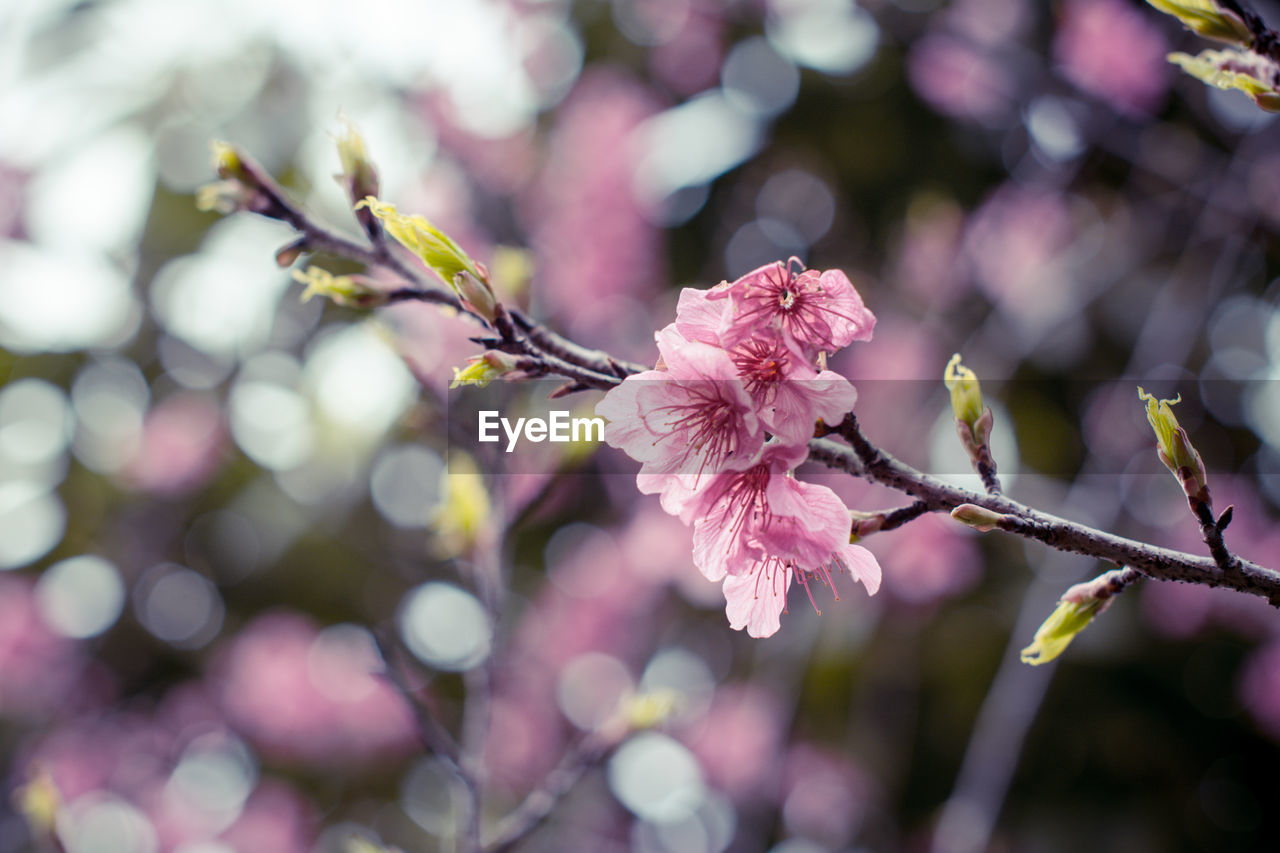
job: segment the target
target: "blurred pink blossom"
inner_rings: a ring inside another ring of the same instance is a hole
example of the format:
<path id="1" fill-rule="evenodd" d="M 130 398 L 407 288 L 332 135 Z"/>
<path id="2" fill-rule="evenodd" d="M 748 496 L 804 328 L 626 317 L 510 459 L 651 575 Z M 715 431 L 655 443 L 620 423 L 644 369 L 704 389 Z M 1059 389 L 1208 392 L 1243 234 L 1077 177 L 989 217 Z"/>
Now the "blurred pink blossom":
<path id="1" fill-rule="evenodd" d="M 1118 112 L 1131 115 L 1148 115 L 1158 108 L 1168 87 L 1171 74 L 1165 57 L 1170 47 L 1154 22 L 1156 18 L 1122 0 L 1065 0 L 1054 44 L 1054 55 L 1061 65 L 1064 76 L 1079 88 L 1102 99 Z"/>
<path id="2" fill-rule="evenodd" d="M 393 687 L 377 675 L 383 665 L 369 639 L 359 637 L 359 629 L 351 628 L 349 634 L 321 633 L 309 618 L 289 611 L 275 611 L 257 617 L 225 646 L 214 668 L 214 688 L 220 704 L 232 724 L 267 754 L 280 759 L 323 765 L 360 764 L 407 754 L 417 743 L 416 730 L 411 711 Z"/>
<path id="3" fill-rule="evenodd" d="M 920 97 L 936 110 L 946 115 L 985 122 L 997 119 L 1011 110 L 1016 89 L 1010 71 L 986 50 L 955 37 L 943 34 L 929 34 L 914 43 L 908 57 L 908 77 L 913 88 Z"/>
<path id="4" fill-rule="evenodd" d="M 174 714 L 170 699 L 154 714 L 138 710 L 75 719 L 45 734 L 25 751 L 19 766 L 46 773 L 65 802 L 108 795 L 122 798 L 139 809 L 155 829 L 161 853 L 170 853 L 188 844 L 219 840 L 236 850 L 278 853 L 304 853 L 312 847 L 315 809 L 286 784 L 272 779 L 254 783 L 252 767 L 247 769 L 245 801 L 238 803 L 234 797 L 218 803 L 209 803 L 173 782 L 184 755 L 193 744 L 216 749 L 221 738 L 231 750 L 238 744 L 215 719 L 194 723 L 188 714 Z M 191 687 L 178 689 L 192 700 L 199 690 Z M 196 716 L 207 719 L 207 707 Z"/>
<path id="5" fill-rule="evenodd" d="M 219 837 L 237 851 L 270 851 L 274 853 L 305 853 L 311 849 L 319 816 L 314 806 L 291 787 L 277 780 L 264 780 L 250 795 L 238 820 Z"/>
<path id="6" fill-rule="evenodd" d="M 724 686 L 717 691 L 704 718 L 690 724 L 680 735 L 697 757 L 711 784 L 739 800 L 757 800 L 775 796 L 781 781 L 779 769 L 785 738 L 786 717 L 782 702 L 770 690 L 751 684 Z"/>
<path id="7" fill-rule="evenodd" d="M 173 497 L 189 493 L 203 486 L 219 467 L 226 442 L 226 431 L 221 412 L 215 401 L 203 395 L 194 393 L 179 393 L 170 396 L 149 411 L 144 421 L 140 442 L 135 453 L 124 469 L 124 476 L 134 487 L 161 496 Z"/>
<path id="8" fill-rule="evenodd" d="M 828 849 L 844 849 L 858 831 L 866 813 L 871 784 L 864 773 L 845 756 L 823 749 L 818 745 L 802 742 L 790 746 L 785 757 L 783 775 L 782 811 L 787 827 L 791 832 L 821 843 Z"/>
<path id="9" fill-rule="evenodd" d="M 993 192 L 971 218 L 965 238 L 965 252 L 978 283 L 1002 310 L 1031 327 L 1040 328 L 1050 324 L 1078 306 L 1068 279 L 1065 253 L 1074 238 L 1075 230 L 1071 210 L 1060 193 L 1006 184 Z"/>
<path id="10" fill-rule="evenodd" d="M 954 30 L 983 45 L 995 47 L 1023 35 L 1033 21 L 1032 8 L 1028 0 L 953 0 L 942 13 L 948 25 Z"/>
<path id="11" fill-rule="evenodd" d="M 533 176 L 535 163 L 534 133 L 532 127 L 524 127 L 509 135 L 495 138 L 483 137 L 468 130 L 458 120 L 457 107 L 448 96 L 438 91 L 434 91 L 422 97 L 419 103 L 420 111 L 437 135 L 440 146 L 465 166 L 467 175 L 488 191 L 508 195 L 515 193 Z"/>
<path id="12" fill-rule="evenodd" d="M 913 204 L 903 225 L 903 232 L 895 253 L 895 267 L 891 279 L 896 286 L 909 293 L 933 310 L 943 309 L 965 293 L 967 282 L 957 273 L 956 266 L 961 249 L 961 242 L 965 221 L 964 213 L 956 203 L 949 200 Z"/>
<path id="13" fill-rule="evenodd" d="M 640 83 L 617 70 L 596 68 L 585 72 L 561 107 L 549 141 L 547 162 L 524 206 L 523 214 L 537 258 L 535 291 L 544 302 L 542 309 L 564 322 L 571 337 L 592 344 L 608 344 L 615 353 L 628 336 L 625 321 L 629 313 L 618 309 L 628 299 L 643 301 L 653 295 L 663 278 L 661 233 L 645 216 L 632 188 L 635 164 L 631 135 L 638 125 L 660 109 L 656 97 Z M 648 345 L 632 331 L 622 350 Z"/>
<path id="14" fill-rule="evenodd" d="M 34 581 L 24 576 L 0 575 L 0 716 L 15 717 L 51 714 L 65 708 L 85 670 L 86 662 L 77 644 L 54 631 L 41 617 L 33 595 Z"/>
<path id="15" fill-rule="evenodd" d="M 716 83 L 723 57 L 724 5 L 716 0 L 695 0 L 683 24 L 672 38 L 651 48 L 648 55 L 650 69 L 654 77 L 678 95 L 687 96 L 703 91 Z"/>

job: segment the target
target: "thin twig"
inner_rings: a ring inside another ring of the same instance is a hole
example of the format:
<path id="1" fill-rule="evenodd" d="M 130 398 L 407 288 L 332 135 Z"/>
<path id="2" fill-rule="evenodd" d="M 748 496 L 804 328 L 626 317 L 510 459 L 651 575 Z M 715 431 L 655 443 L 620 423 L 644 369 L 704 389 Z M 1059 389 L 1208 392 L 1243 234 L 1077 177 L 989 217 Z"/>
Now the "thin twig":
<path id="1" fill-rule="evenodd" d="M 568 793 L 588 769 L 597 763 L 609 749 L 609 743 L 593 735 L 587 735 L 577 740 L 562 756 L 558 763 L 515 809 L 502 819 L 493 837 L 482 846 L 485 853 L 502 853 L 509 850 L 544 823 L 564 796 Z"/>
<path id="2" fill-rule="evenodd" d="M 459 747 L 449 732 L 435 717 L 432 711 L 407 681 L 396 665 L 395 645 L 385 628 L 378 627 L 371 632 L 385 665 L 383 674 L 409 705 L 414 715 L 419 734 L 426 746 L 445 763 L 454 774 L 460 774 L 459 757 Z"/>

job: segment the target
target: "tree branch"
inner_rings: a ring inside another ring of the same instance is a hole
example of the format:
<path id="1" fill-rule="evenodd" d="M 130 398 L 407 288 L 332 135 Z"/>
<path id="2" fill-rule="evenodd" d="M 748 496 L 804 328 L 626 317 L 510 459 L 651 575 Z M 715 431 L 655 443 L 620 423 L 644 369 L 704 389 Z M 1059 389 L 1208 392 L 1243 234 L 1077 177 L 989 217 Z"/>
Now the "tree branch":
<path id="1" fill-rule="evenodd" d="M 825 438 L 810 441 L 810 458 L 913 496 L 933 511 L 949 511 L 964 503 L 975 504 L 1002 515 L 997 528 L 1059 549 L 1133 568 L 1152 578 L 1228 588 L 1265 598 L 1274 606 L 1280 607 L 1280 573 L 1235 556 L 1238 571 L 1223 571 L 1212 557 L 1198 556 L 1136 541 L 1036 510 L 1004 496 L 979 493 L 957 487 L 919 471 L 871 444 L 862 434 L 852 414 L 835 431 L 850 442 L 853 451 Z"/>

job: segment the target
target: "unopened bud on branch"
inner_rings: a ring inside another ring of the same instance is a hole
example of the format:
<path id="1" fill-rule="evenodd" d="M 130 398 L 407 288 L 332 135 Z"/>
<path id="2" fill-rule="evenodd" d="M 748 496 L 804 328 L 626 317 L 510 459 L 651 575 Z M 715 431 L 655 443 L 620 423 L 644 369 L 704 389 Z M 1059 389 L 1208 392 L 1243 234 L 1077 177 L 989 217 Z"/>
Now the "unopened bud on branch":
<path id="1" fill-rule="evenodd" d="M 470 309 L 489 322 L 493 322 L 497 311 L 497 302 L 492 289 L 486 282 L 464 270 L 455 275 L 452 281 L 453 288 L 466 307 Z"/>
<path id="2" fill-rule="evenodd" d="M 1172 399 L 1159 400 L 1138 387 L 1139 399 L 1145 402 L 1147 418 L 1157 438 L 1157 447 L 1159 458 L 1179 480 L 1187 496 L 1207 500 L 1207 476 L 1201 457 L 1191 444 L 1185 431 L 1179 424 L 1170 407 L 1180 401 L 1180 395 Z"/>
<path id="3" fill-rule="evenodd" d="M 1039 665 L 1050 662 L 1060 656 L 1071 642 L 1110 601 L 1091 597 L 1080 601 L 1060 600 L 1053 612 L 1037 631 L 1032 644 L 1020 651 L 1023 664 Z"/>
<path id="4" fill-rule="evenodd" d="M 997 528 L 1008 516 L 974 504 L 961 504 L 951 511 L 951 517 L 960 522 L 983 532 L 988 532 Z"/>
<path id="5" fill-rule="evenodd" d="M 239 150 L 224 142 L 214 140 L 211 144 L 214 168 L 220 180 L 199 188 L 196 193 L 195 203 L 198 209 L 228 214 L 243 210 L 278 219 L 285 218 L 286 208 L 279 189 L 265 171 Z"/>
<path id="6" fill-rule="evenodd" d="M 953 413 L 956 419 L 969 425 L 973 430 L 983 414 L 984 406 L 978 378 L 974 372 L 961 364 L 961 356 L 957 353 L 949 360 L 944 373 L 944 382 L 950 394 Z"/>
<path id="7" fill-rule="evenodd" d="M 318 295 L 329 299 L 341 307 L 370 309 L 388 303 L 388 296 L 386 292 L 371 286 L 364 276 L 336 276 L 324 269 L 313 266 L 303 270 L 294 270 L 292 275 L 295 280 L 307 286 L 300 299 L 305 302 Z"/>
<path id="8" fill-rule="evenodd" d="M 1175 17 L 1188 29 L 1206 38 L 1247 46 L 1253 43 L 1254 38 L 1243 20 L 1235 13 L 1224 8 L 1213 0 L 1146 0 L 1149 4 L 1160 11 Z"/>
<path id="9" fill-rule="evenodd" d="M 471 357 L 463 368 L 454 368 L 454 376 L 449 387 L 453 389 L 463 385 L 473 385 L 482 389 L 496 379 L 519 370 L 520 366 L 518 357 L 496 350 L 490 350 L 478 356 Z"/>
<path id="10" fill-rule="evenodd" d="M 455 276 L 465 271 L 480 281 L 487 278 L 477 263 L 450 238 L 428 220 L 420 215 L 401 215 L 394 205 L 379 201 L 376 197 L 368 196 L 356 204 L 357 211 L 367 208 L 382 222 L 383 226 L 392 237 L 412 252 L 444 282 L 453 287 Z"/>
<path id="11" fill-rule="evenodd" d="M 1254 100 L 1258 107 L 1269 112 L 1280 112 L 1280 89 L 1276 83 L 1280 78 L 1280 64 L 1269 57 L 1250 51 L 1226 49 L 1222 50 L 1206 50 L 1195 56 L 1180 52 L 1170 53 L 1167 58 L 1187 73 L 1207 84 L 1225 90 L 1239 90 Z"/>
<path id="12" fill-rule="evenodd" d="M 1122 567 L 1073 586 L 1064 593 L 1054 611 L 1036 633 L 1033 643 L 1021 651 L 1021 660 L 1025 663 L 1037 665 L 1049 662 L 1059 656 L 1076 636 L 1099 614 L 1109 606 L 1113 598 L 1142 576 L 1132 568 Z"/>

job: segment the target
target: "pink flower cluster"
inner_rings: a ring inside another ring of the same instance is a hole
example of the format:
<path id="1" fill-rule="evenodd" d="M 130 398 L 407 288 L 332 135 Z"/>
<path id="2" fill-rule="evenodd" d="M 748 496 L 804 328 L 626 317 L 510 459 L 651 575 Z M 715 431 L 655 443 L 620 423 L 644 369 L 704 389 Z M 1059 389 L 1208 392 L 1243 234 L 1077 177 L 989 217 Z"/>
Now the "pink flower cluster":
<path id="1" fill-rule="evenodd" d="M 874 594 L 880 584 L 880 567 L 868 550 L 849 543 L 850 515 L 842 500 L 829 488 L 796 480 L 793 470 L 806 459 L 817 420 L 838 424 L 854 405 L 856 392 L 846 379 L 824 368 L 826 354 L 871 337 L 875 320 L 844 272 L 807 270 L 795 259 L 776 262 L 708 290 L 685 289 L 680 296 L 676 321 L 655 334 L 660 355 L 657 368 L 627 378 L 601 401 L 596 412 L 609 420 L 604 439 L 643 464 L 636 480 L 642 493 L 660 495 L 663 509 L 693 527 L 694 562 L 709 580 L 722 582 L 731 626 L 759 638 L 777 632 L 789 587 L 796 580 L 807 589 L 812 578 L 831 586 L 834 572 L 848 571 Z"/>

